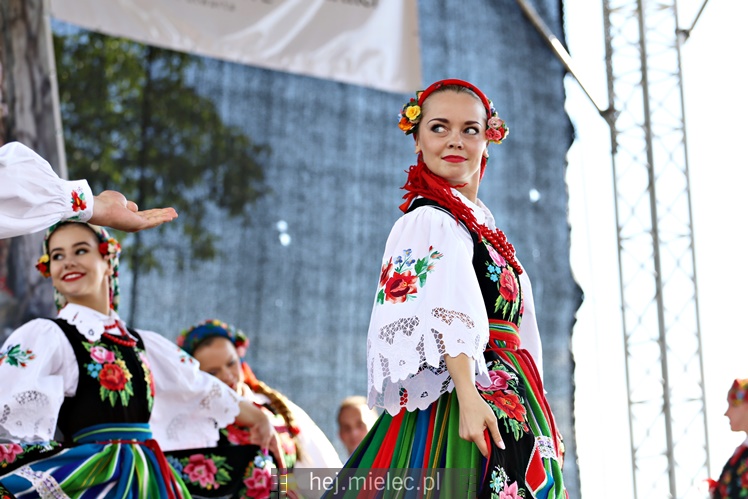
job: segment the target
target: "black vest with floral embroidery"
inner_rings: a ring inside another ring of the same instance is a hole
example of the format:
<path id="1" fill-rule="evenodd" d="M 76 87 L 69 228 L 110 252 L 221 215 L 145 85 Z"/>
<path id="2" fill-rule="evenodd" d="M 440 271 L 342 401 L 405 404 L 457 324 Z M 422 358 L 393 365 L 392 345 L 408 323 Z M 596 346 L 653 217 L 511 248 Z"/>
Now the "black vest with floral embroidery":
<path id="1" fill-rule="evenodd" d="M 65 398 L 58 417 L 58 426 L 66 442 L 71 442 L 74 434 L 84 428 L 97 424 L 120 423 L 147 423 L 150 419 L 154 390 L 152 376 L 145 357 L 145 352 L 142 340 L 134 330 L 128 329 L 129 334 L 138 342 L 134 347 L 122 346 L 103 336 L 95 342 L 88 342 L 74 326 L 62 319 L 53 320 L 63 331 L 73 348 L 79 371 L 79 380 L 75 396 Z"/>
<path id="2" fill-rule="evenodd" d="M 474 268 L 489 319 L 496 319 L 514 323 L 519 328 L 523 311 L 523 297 L 519 283 L 519 277 L 515 269 L 509 265 L 487 241 L 481 241 L 480 235 L 468 230 L 473 241 L 473 257 L 472 264 Z M 452 216 L 451 212 L 434 201 L 426 198 L 418 198 L 411 205 L 408 212 L 422 206 L 430 206 L 443 211 Z M 466 228 L 465 223 L 459 222 Z"/>

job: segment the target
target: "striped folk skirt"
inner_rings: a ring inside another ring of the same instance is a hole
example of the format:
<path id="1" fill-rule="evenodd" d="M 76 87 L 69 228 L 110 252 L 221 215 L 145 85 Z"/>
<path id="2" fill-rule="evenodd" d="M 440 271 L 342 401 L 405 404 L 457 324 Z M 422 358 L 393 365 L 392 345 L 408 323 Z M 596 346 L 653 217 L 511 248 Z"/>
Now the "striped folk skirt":
<path id="1" fill-rule="evenodd" d="M 490 387 L 476 386 L 497 417 L 499 429 L 506 449 L 498 449 L 486 430 L 485 436 L 490 448 L 489 458 L 483 458 L 475 444 L 459 438 L 459 403 L 455 391 L 443 394 L 425 410 L 407 411 L 403 409 L 395 417 L 385 412 L 377 421 L 333 482 L 327 488 L 324 498 L 414 498 L 559 499 L 567 498 L 561 471 L 560 441 L 538 372 L 529 353 L 519 347 L 519 337 L 515 325 L 501 321 L 491 321 L 490 342 L 484 354 L 492 382 Z"/>
<path id="2" fill-rule="evenodd" d="M 54 455 L 21 465 L 8 474 L 0 475 L 0 490 L 11 499 L 52 498 L 76 497 L 82 499 L 131 499 L 142 498 L 189 499 L 190 495 L 181 478 L 174 473 L 152 436 L 148 424 L 122 423 L 114 425 L 97 425 L 86 428 L 74 435 L 74 446 L 62 450 Z"/>

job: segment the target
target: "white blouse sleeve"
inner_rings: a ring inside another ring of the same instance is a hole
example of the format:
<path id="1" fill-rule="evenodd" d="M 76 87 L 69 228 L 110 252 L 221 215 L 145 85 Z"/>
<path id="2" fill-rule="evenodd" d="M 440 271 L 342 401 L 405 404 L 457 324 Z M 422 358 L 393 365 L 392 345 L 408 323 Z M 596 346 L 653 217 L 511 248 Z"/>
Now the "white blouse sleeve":
<path id="1" fill-rule="evenodd" d="M 519 275 L 521 289 L 523 293 L 523 301 L 524 309 L 519 331 L 520 337 L 521 347 L 525 349 L 531 354 L 539 372 L 541 381 L 543 380 L 543 372 L 542 345 L 536 318 L 531 283 L 526 271 Z"/>
<path id="2" fill-rule="evenodd" d="M 233 423 L 239 412 L 239 395 L 218 379 L 199 370 L 199 363 L 175 344 L 157 333 L 138 330 L 146 349 L 146 355 L 155 381 L 155 396 L 150 422 L 154 438 L 158 441 L 163 450 L 178 450 L 192 448 L 212 447 L 217 444 L 219 437 L 219 429 Z"/>
<path id="3" fill-rule="evenodd" d="M 37 319 L 25 324 L 11 334 L 0 350 L 0 378 L 2 385 L 0 392 L 0 441 L 27 442 L 49 441 L 53 439 L 57 423 L 57 417 L 65 396 L 74 396 L 78 381 L 78 371 L 72 347 L 60 328 L 51 320 Z"/>
<path id="4" fill-rule="evenodd" d="M 26 146 L 17 142 L 13 142 L 0 147 L 0 238 L 8 238 L 43 230 L 61 220 L 87 221 L 92 217 L 94 198 L 91 190 L 86 180 L 68 181 L 59 178 L 47 161 Z"/>
<path id="5" fill-rule="evenodd" d="M 454 356 L 464 354 L 473 359 L 477 381 L 488 384 L 488 376 L 483 351 L 488 339 L 488 320 L 480 288 L 472 265 L 473 241 L 468 231 L 449 214 L 431 207 L 421 207 L 402 217 L 396 222 L 387 241 L 377 293 L 368 332 L 367 349 L 369 406 L 382 406 L 393 416 L 403 407 L 410 411 L 425 408 L 443 393 L 452 389 L 453 385 L 445 364 L 444 355 Z"/>

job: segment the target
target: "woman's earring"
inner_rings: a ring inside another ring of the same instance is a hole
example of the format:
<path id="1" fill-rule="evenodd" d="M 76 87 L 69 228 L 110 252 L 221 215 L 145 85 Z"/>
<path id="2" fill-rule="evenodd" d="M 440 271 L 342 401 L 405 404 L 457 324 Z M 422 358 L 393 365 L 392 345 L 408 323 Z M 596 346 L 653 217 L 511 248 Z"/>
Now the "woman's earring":
<path id="1" fill-rule="evenodd" d="M 421 149 L 419 145 L 417 143 L 415 146 L 415 151 L 413 151 L 417 154 L 419 154 L 421 151 Z"/>
<path id="2" fill-rule="evenodd" d="M 483 157 L 487 159 L 489 158 L 489 153 L 487 149 L 485 149 L 483 153 Z"/>

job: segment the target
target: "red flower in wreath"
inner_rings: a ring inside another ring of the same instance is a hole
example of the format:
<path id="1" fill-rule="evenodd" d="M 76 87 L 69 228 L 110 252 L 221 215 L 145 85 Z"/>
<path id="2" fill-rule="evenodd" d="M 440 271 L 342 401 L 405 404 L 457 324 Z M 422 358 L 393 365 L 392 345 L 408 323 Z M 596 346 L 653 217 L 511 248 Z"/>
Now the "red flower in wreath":
<path id="1" fill-rule="evenodd" d="M 72 208 L 74 212 L 79 212 L 77 211 L 85 210 L 87 206 L 85 201 L 80 197 L 77 191 L 72 191 Z"/>
<path id="2" fill-rule="evenodd" d="M 390 257 L 389 262 L 382 266 L 379 283 L 380 287 L 385 285 L 389 277 L 389 275 L 393 268 L 392 258 Z"/>
<path id="3" fill-rule="evenodd" d="M 393 276 L 388 280 L 385 286 L 385 292 L 386 300 L 395 303 L 404 303 L 409 295 L 417 293 L 416 282 L 419 276 L 413 275 L 411 271 L 407 271 L 402 274 L 394 272 Z"/>
<path id="4" fill-rule="evenodd" d="M 524 421 L 526 412 L 525 407 L 521 404 L 518 396 L 513 393 L 503 393 L 497 392 L 492 399 L 496 406 L 507 414 L 508 417 L 517 421 Z"/>
<path id="5" fill-rule="evenodd" d="M 502 297 L 508 302 L 512 302 L 516 300 L 519 292 L 517 281 L 512 272 L 506 267 L 502 272 L 499 279 L 499 291 Z"/>
<path id="6" fill-rule="evenodd" d="M 126 384 L 126 377 L 121 367 L 116 364 L 108 363 L 109 364 L 104 364 L 99 374 L 99 380 L 101 385 L 105 388 L 112 391 L 120 391 L 124 389 Z"/>

